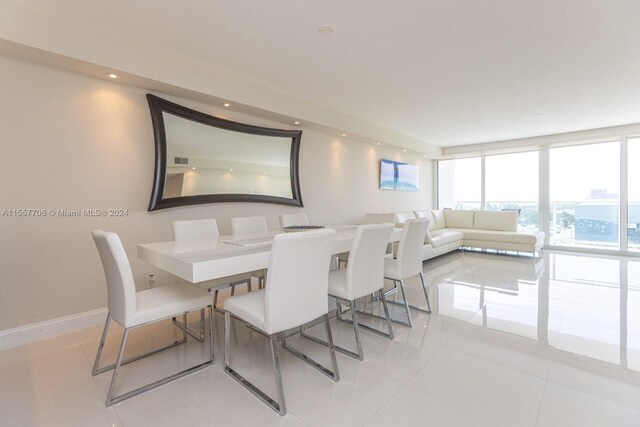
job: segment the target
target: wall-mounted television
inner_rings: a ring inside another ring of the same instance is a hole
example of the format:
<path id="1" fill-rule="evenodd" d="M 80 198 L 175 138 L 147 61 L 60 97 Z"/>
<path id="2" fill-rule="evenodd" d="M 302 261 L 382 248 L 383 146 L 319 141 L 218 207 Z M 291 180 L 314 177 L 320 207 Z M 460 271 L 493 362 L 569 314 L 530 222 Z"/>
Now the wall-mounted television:
<path id="1" fill-rule="evenodd" d="M 379 189 L 384 190 L 415 191 L 419 191 L 419 170 L 418 166 L 389 160 L 383 159 L 382 158 L 380 168 L 380 182 Z"/>

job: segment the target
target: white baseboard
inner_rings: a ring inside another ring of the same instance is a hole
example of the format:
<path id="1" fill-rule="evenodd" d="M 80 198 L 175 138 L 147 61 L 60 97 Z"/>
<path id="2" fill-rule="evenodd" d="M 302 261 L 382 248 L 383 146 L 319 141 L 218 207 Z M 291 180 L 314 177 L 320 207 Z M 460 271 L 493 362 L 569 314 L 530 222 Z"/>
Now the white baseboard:
<path id="1" fill-rule="evenodd" d="M 90 327 L 104 324 L 108 312 L 106 308 L 96 310 L 64 317 L 21 327 L 0 331 L 0 351 L 54 337 L 70 333 Z"/>

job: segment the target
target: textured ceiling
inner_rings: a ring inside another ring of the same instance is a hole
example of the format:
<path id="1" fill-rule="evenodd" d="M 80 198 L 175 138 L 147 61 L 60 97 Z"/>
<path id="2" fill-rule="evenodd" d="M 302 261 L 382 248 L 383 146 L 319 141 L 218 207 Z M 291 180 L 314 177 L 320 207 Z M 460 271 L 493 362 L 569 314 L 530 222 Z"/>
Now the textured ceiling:
<path id="1" fill-rule="evenodd" d="M 446 146 L 503 140 L 640 122 L 640 1 L 636 0 L 398 0 L 327 0 L 321 1 L 298 0 L 259 1 L 253 0 L 134 0 L 22 0 L 18 3 L 110 33 L 115 33 L 282 91 L 440 146 Z M 337 30 L 330 36 L 319 34 L 317 27 L 330 23 Z"/>

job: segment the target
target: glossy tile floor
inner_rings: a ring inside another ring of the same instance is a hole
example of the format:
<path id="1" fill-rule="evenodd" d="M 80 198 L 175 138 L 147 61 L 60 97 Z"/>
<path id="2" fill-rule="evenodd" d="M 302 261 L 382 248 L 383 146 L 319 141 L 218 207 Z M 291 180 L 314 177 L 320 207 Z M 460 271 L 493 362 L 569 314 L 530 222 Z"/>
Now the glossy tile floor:
<path id="1" fill-rule="evenodd" d="M 289 413 L 281 418 L 222 372 L 222 315 L 215 318 L 216 365 L 114 406 L 103 407 L 111 373 L 92 378 L 90 372 L 100 333 L 100 327 L 0 352 L 0 426 L 103 426 L 114 425 L 139 426 L 262 426 L 277 425 L 342 426 L 640 426 L 640 260 L 546 252 L 543 261 L 503 255 L 455 252 L 423 264 L 435 314 L 413 314 L 414 329 L 397 326 L 394 342 L 363 332 L 365 359 L 362 363 L 338 354 L 341 382 L 334 383 L 287 352 L 282 351 L 284 384 Z M 267 340 L 234 321 L 233 328 L 232 364 L 242 373 L 274 396 L 273 372 Z M 126 390 L 206 357 L 206 346 L 194 342 L 123 368 L 118 390 Z M 177 330 L 165 322 L 132 335 L 131 353 L 151 349 L 179 336 Z M 327 350 L 296 336 L 288 341 L 329 367 Z M 353 346 L 351 328 L 332 320 L 335 341 L 344 346 Z M 115 327 L 104 353 L 107 359 L 114 358 L 119 332 Z M 417 279 L 407 284 L 412 302 L 421 303 Z M 376 304 L 367 303 L 364 309 L 380 310 Z M 321 335 L 323 329 L 315 326 L 310 332 Z M 402 317 L 402 310 L 394 309 L 394 316 Z"/>

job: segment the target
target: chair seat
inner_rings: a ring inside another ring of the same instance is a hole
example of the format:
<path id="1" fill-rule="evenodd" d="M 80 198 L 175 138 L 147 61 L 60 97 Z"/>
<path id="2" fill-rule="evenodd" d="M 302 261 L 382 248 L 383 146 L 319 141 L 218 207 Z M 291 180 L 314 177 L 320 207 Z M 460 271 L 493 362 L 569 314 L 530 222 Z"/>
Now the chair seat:
<path id="1" fill-rule="evenodd" d="M 269 331 L 266 329 L 265 312 L 265 290 L 263 289 L 241 295 L 229 297 L 224 301 L 224 309 L 233 315 L 249 323 L 270 334 L 278 331 Z"/>
<path id="2" fill-rule="evenodd" d="M 397 280 L 404 280 L 400 276 L 398 272 L 398 264 L 397 259 L 393 259 L 393 255 L 389 254 L 390 255 L 385 256 L 384 263 L 384 277 Z"/>
<path id="3" fill-rule="evenodd" d="M 333 270 L 329 272 L 328 293 L 331 296 L 336 297 L 347 300 L 352 300 L 351 296 L 347 294 L 346 289 L 346 276 L 347 270 L 342 269 L 340 270 Z"/>
<path id="4" fill-rule="evenodd" d="M 205 307 L 212 303 L 209 293 L 193 285 L 171 284 L 145 290 L 136 293 L 136 309 L 135 313 L 129 321 L 123 326 L 129 328 L 190 311 L 199 308 Z"/>

